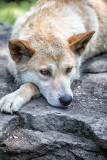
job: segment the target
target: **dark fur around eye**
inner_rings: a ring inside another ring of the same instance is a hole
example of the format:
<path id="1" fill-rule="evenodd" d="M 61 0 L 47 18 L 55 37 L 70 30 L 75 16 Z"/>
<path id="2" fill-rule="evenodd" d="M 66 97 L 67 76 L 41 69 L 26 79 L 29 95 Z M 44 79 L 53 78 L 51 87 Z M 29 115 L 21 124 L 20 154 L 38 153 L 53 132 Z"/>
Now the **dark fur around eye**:
<path id="1" fill-rule="evenodd" d="M 44 70 L 40 70 L 40 73 L 45 76 L 49 76 L 50 78 L 51 74 L 50 71 L 43 69 Z"/>
<path id="2" fill-rule="evenodd" d="M 67 74 L 71 72 L 72 68 L 73 67 L 68 67 L 65 72 Z"/>

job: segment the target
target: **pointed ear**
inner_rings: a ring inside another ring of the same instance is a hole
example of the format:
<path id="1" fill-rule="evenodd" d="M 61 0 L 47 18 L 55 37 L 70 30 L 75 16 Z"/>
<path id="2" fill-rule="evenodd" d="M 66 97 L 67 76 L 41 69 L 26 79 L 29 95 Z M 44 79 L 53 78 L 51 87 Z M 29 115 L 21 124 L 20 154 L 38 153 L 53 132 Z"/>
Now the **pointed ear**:
<path id="1" fill-rule="evenodd" d="M 24 55 L 30 58 L 31 57 L 32 57 L 35 52 L 35 50 L 30 46 L 28 42 L 24 40 L 14 39 L 10 39 L 9 42 L 8 46 L 9 48 L 12 59 L 17 63 L 21 61 L 23 55 Z"/>
<path id="2" fill-rule="evenodd" d="M 95 32 L 96 31 L 90 31 L 92 32 L 88 32 L 75 35 L 71 36 L 68 40 L 70 49 L 73 50 L 74 53 L 80 56 L 84 53 L 85 50 L 88 43 L 92 37 Z"/>

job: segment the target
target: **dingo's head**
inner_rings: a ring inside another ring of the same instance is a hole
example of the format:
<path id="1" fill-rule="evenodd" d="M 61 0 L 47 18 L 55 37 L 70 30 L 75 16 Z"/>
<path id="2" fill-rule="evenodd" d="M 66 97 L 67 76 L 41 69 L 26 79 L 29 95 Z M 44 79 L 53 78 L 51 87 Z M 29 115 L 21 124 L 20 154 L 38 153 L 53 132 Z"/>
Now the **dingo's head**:
<path id="1" fill-rule="evenodd" d="M 74 79 L 78 78 L 79 74 L 80 60 L 80 56 L 83 54 L 88 43 L 94 33 L 94 32 L 95 31 L 91 32 L 75 35 L 69 38 L 68 40 L 65 44 L 57 39 L 49 40 L 44 40 L 42 36 L 34 40 L 30 39 L 29 42 L 28 42 L 24 40 L 13 39 L 9 41 L 9 47 L 12 59 L 16 62 L 17 69 L 21 77 L 23 83 L 31 82 L 35 84 L 40 90 L 40 91 L 50 104 L 54 106 L 66 106 L 70 104 L 72 100 L 73 96 L 73 94 L 71 90 L 71 83 L 72 83 Z"/>

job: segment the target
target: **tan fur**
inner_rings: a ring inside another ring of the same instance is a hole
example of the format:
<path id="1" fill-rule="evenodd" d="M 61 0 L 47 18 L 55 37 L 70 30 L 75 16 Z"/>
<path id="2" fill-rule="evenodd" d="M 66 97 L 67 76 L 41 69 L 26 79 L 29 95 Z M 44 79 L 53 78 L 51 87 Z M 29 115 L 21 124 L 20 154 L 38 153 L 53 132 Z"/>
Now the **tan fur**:
<path id="1" fill-rule="evenodd" d="M 98 35 L 96 41 L 93 45 L 92 47 L 95 48 L 94 53 L 92 54 L 96 55 L 95 54 L 103 52 L 107 50 L 107 1 L 105 0 L 89 0 L 89 1 L 94 9 L 95 9 L 98 19 L 99 23 L 99 30 Z"/>
<path id="2" fill-rule="evenodd" d="M 107 8 L 107 2 L 102 0 L 97 0 L 99 1 L 93 0 L 86 0 L 88 1 L 82 0 L 63 0 L 59 1 L 57 0 L 53 0 L 47 1 L 49 0 L 42 0 L 44 1 L 39 0 L 35 6 L 34 7 L 35 12 L 31 15 L 23 25 L 20 31 L 20 38 L 24 38 L 31 43 L 33 47 L 33 42 L 35 39 L 39 39 L 40 41 L 40 36 L 42 36 L 42 39 L 43 37 L 46 44 L 47 39 L 52 41 L 52 39 L 54 39 L 54 32 L 59 33 L 57 34 L 62 34 L 63 42 L 65 37 L 65 39 L 69 38 L 66 33 L 65 35 L 64 27 L 63 18 L 59 16 L 58 15 L 57 13 L 61 11 L 63 8 L 65 4 L 65 6 L 67 5 L 71 6 L 71 7 L 75 5 L 75 11 L 82 17 L 83 21 L 84 24 L 88 32 L 92 28 L 90 27 L 91 21 L 90 23 L 90 14 L 91 16 L 92 18 L 93 16 L 89 10 L 90 9 L 95 11 L 98 17 L 99 23 L 98 30 L 99 28 L 98 35 L 96 41 L 92 46 L 92 49 L 90 47 L 90 55 L 87 55 L 87 58 L 100 52 L 105 50 L 105 46 L 103 44 L 103 36 L 105 37 L 104 39 L 105 43 L 104 44 L 106 43 L 106 39 L 107 39 L 105 35 L 107 35 L 107 30 L 106 32 L 107 24 L 106 25 L 107 18 L 107 14 L 106 16 Z M 47 7 L 44 7 L 42 6 L 49 3 L 53 3 Z M 30 33 L 29 35 L 29 39 L 24 36 L 28 34 L 26 33 Z M 63 29 L 61 30 L 60 26 L 63 26 Z M 51 19 L 53 20 L 53 24 L 51 23 Z M 97 23 L 95 22 L 93 21 L 93 23 Z M 96 49 L 93 50 L 93 47 L 94 48 Z M 53 38 L 50 38 L 52 37 L 53 35 Z M 99 8 L 100 6 L 100 10 Z M 53 11 L 54 9 L 54 13 Z M 55 26 L 54 24 L 55 22 Z M 45 32 L 44 30 L 45 28 Z M 103 30 L 103 34 L 102 32 Z"/>
<path id="3" fill-rule="evenodd" d="M 25 97 L 23 98 L 29 99 L 34 96 L 37 95 L 41 94 L 40 93 L 39 90 L 35 85 L 31 83 L 27 83 L 27 84 L 21 86 L 18 93 L 19 95 Z"/>
<path id="4" fill-rule="evenodd" d="M 12 93 L 2 98 L 0 102 L 0 109 L 2 113 L 2 111 L 4 112 L 11 113 L 12 115 L 13 111 L 15 112 L 19 110 L 21 106 L 28 102 L 29 100 L 30 102 L 31 97 L 33 97 L 35 95 L 40 95 L 39 89 L 33 84 L 31 83 L 27 83 L 23 85 L 22 85 L 19 89 Z M 8 99 L 7 101 L 5 100 Z"/>
<path id="5" fill-rule="evenodd" d="M 73 97 L 73 94 L 70 87 L 73 81 L 79 78 L 79 69 L 83 61 L 91 57 L 107 50 L 107 0 L 38 0 L 35 6 L 27 13 L 22 17 L 17 20 L 13 28 L 12 38 L 9 42 L 9 47 L 11 56 L 9 58 L 9 63 L 8 68 L 10 72 L 16 79 L 19 84 L 27 84 L 15 92 L 4 97 L 0 101 L 0 107 L 2 111 L 9 112 L 18 110 L 21 106 L 31 99 L 33 95 L 38 93 L 38 88 L 37 90 L 36 85 L 47 100 L 48 103 L 54 106 L 59 106 L 63 105 L 59 98 L 64 96 Z M 11 103 L 14 104 L 11 110 Z M 29 93 L 28 95 L 27 90 Z M 31 85 L 28 84 L 31 83 Z M 16 99 L 13 98 L 16 97 Z M 71 97 L 70 100 L 71 103 Z"/>

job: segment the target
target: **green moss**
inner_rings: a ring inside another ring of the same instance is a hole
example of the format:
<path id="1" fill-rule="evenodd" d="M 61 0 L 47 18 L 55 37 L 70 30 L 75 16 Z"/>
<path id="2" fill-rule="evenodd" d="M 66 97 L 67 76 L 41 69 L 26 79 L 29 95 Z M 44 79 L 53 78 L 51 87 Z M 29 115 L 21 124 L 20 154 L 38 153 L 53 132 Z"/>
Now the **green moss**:
<path id="1" fill-rule="evenodd" d="M 11 2 L 7 3 L 2 1 L 1 3 L 0 1 L 0 22 L 6 22 L 10 24 L 13 24 L 16 19 L 17 18 L 22 15 L 28 10 L 29 10 L 31 6 L 36 2 L 34 1 L 38 1 L 36 0 L 33 1 L 35 2 L 31 2 L 23 1 L 18 4 L 14 2 Z"/>

